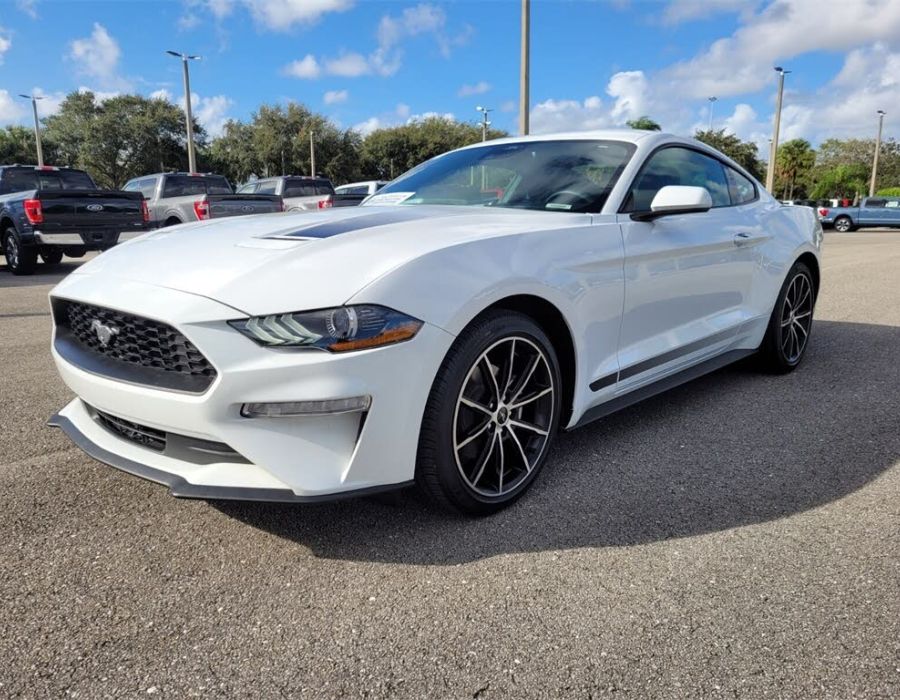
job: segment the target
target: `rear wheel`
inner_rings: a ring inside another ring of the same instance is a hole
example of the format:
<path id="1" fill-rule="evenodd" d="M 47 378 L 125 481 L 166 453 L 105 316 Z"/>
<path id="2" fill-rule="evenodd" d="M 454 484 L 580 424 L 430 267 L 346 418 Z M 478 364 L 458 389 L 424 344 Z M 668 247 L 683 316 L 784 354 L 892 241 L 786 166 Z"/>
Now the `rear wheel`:
<path id="1" fill-rule="evenodd" d="M 476 321 L 457 338 L 437 375 L 427 403 L 420 435 L 416 474 L 417 483 L 432 499 L 449 508 L 472 515 L 490 514 L 510 505 L 531 485 L 542 467 L 559 422 L 560 408 L 560 376 L 557 358 L 551 343 L 541 328 L 528 317 L 514 312 L 496 311 L 487 314 Z"/>
<path id="2" fill-rule="evenodd" d="M 3 246 L 4 254 L 9 271 L 16 275 L 28 275 L 33 273 L 35 269 L 37 261 L 37 250 L 33 247 L 23 246 L 14 229 L 10 228 L 3 233 Z"/>
<path id="3" fill-rule="evenodd" d="M 834 220 L 834 228 L 839 232 L 850 232 L 853 228 L 852 220 L 846 216 L 841 216 Z"/>
<path id="4" fill-rule="evenodd" d="M 766 335 L 760 349 L 760 357 L 765 368 L 776 373 L 790 372 L 799 365 L 806 351 L 811 330 L 816 293 L 813 277 L 807 265 L 798 261 L 790 270 L 780 292 L 770 320 Z"/>
<path id="5" fill-rule="evenodd" d="M 48 265 L 57 265 L 63 260 L 63 251 L 59 249 L 54 248 L 50 249 L 41 250 L 40 257 L 43 262 Z"/>

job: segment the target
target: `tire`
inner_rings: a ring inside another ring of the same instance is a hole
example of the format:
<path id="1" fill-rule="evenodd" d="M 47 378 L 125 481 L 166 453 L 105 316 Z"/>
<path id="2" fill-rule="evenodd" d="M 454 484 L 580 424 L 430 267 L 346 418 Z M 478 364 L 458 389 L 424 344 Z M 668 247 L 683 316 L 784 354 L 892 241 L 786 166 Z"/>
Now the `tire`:
<path id="1" fill-rule="evenodd" d="M 797 262 L 792 266 L 778 295 L 759 354 L 763 369 L 773 373 L 783 374 L 794 370 L 801 362 L 808 346 L 812 325 L 814 308 L 817 292 L 812 274 L 808 266 L 801 262 Z"/>
<path id="2" fill-rule="evenodd" d="M 839 216 L 834 222 L 834 229 L 839 232 L 845 233 L 854 230 L 854 226 L 851 219 L 846 216 Z"/>
<path id="3" fill-rule="evenodd" d="M 163 227 L 167 227 L 182 224 L 180 223 L 184 223 L 179 219 L 175 217 L 171 217 L 164 221 Z"/>
<path id="4" fill-rule="evenodd" d="M 60 264 L 63 258 L 63 251 L 59 249 L 55 248 L 49 250 L 45 250 L 40 253 L 40 257 L 44 264 L 53 266 Z"/>
<path id="5" fill-rule="evenodd" d="M 37 262 L 37 250 L 33 247 L 22 245 L 17 234 L 13 228 L 9 228 L 4 232 L 3 239 L 3 250 L 8 269 L 13 275 L 31 275 L 35 270 Z"/>
<path id="6" fill-rule="evenodd" d="M 499 310 L 485 313 L 463 331 L 453 344 L 436 376 L 425 408 L 419 439 L 416 469 L 416 483 L 433 501 L 446 508 L 470 515 L 488 515 L 509 506 L 529 488 L 542 468 L 558 427 L 560 416 L 561 382 L 558 361 L 552 344 L 542 329 L 531 318 L 519 313 Z"/>

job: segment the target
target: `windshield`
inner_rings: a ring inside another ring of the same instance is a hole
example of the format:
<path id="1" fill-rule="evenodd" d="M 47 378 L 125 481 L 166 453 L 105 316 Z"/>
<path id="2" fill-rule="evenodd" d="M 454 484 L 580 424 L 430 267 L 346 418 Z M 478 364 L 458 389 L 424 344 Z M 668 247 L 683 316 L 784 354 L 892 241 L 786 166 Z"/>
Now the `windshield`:
<path id="1" fill-rule="evenodd" d="M 367 201 L 368 205 L 389 204 L 420 205 L 431 204 L 503 207 L 566 212 L 599 212 L 616 182 L 635 150 L 635 145 L 626 142 L 590 140 L 578 141 L 556 141 L 506 143 L 455 151 L 428 161 L 408 172 L 384 187 Z"/>

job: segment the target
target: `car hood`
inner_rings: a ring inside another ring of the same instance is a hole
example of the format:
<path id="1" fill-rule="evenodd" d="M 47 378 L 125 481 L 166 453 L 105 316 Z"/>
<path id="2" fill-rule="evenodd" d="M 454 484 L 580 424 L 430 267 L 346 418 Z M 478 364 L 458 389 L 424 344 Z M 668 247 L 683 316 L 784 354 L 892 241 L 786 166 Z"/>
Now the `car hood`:
<path id="1" fill-rule="evenodd" d="M 208 297 L 251 315 L 342 305 L 366 285 L 414 258 L 442 248 L 478 238 L 508 235 L 572 226 L 579 218 L 589 224 L 591 215 L 478 207 L 400 206 L 357 207 L 320 212 L 259 215 L 200 222 L 161 229 L 111 249 L 73 272 L 108 279 L 113 288 L 116 280 L 136 281 Z"/>

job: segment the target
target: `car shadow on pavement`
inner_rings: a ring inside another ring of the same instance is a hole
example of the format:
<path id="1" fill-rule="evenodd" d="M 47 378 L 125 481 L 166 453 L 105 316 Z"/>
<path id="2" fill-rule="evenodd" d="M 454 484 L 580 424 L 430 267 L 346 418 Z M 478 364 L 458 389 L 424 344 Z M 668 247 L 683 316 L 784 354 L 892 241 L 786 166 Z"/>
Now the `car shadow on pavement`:
<path id="1" fill-rule="evenodd" d="M 55 285 L 81 265 L 85 260 L 65 258 L 63 262 L 56 265 L 47 265 L 39 263 L 34 273 L 30 275 L 16 276 L 9 272 L 5 262 L 0 262 L 0 288 L 25 287 L 48 285 Z M 2 261 L 2 255 L 0 255 L 0 261 Z"/>
<path id="2" fill-rule="evenodd" d="M 576 548 L 634 545 L 713 532 L 789 517 L 851 494 L 891 467 L 900 457 L 900 361 L 900 327 L 816 321 L 808 354 L 801 369 L 783 377 L 760 374 L 749 362 L 726 368 L 573 432 L 561 435 L 537 483 L 515 506 L 488 518 L 469 519 L 438 511 L 410 491 L 391 499 L 367 499 L 306 506 L 229 502 L 213 503 L 220 511 L 247 524 L 309 547 L 316 556 L 338 559 L 423 564 L 454 564 L 502 554 Z"/>

